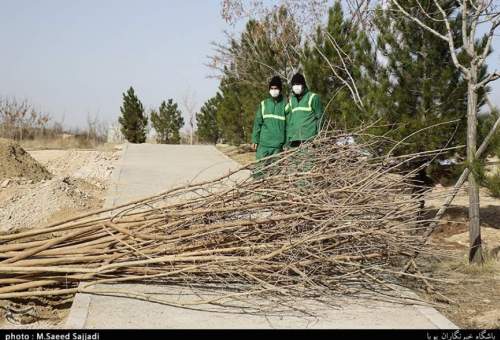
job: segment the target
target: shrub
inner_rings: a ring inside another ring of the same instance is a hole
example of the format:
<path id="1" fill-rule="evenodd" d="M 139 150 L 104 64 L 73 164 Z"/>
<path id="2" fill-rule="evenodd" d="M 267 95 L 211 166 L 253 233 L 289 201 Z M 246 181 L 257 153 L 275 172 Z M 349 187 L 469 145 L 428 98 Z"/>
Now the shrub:
<path id="1" fill-rule="evenodd" d="M 500 170 L 497 169 L 495 173 L 486 176 L 485 179 L 484 184 L 489 190 L 493 197 L 498 198 L 500 198 Z"/>

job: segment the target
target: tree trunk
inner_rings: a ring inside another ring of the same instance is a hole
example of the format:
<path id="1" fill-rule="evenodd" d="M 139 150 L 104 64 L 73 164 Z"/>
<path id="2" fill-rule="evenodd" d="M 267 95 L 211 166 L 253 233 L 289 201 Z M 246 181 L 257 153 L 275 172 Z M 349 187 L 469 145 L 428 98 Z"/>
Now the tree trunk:
<path id="1" fill-rule="evenodd" d="M 469 258 L 469 263 L 482 264 L 483 262 L 479 207 L 480 206 L 479 191 L 479 184 L 477 180 L 475 171 L 476 161 L 477 125 L 477 94 L 475 87 L 477 80 L 478 71 L 477 66 L 473 64 L 470 69 L 471 73 L 468 83 L 468 101 L 467 124 L 467 159 L 468 165 L 471 170 L 468 176 L 469 212 L 469 239 L 470 243 Z"/>
<path id="2" fill-rule="evenodd" d="M 418 162 L 411 167 L 414 168 L 421 168 L 415 174 L 412 179 L 411 184 L 413 185 L 412 192 L 412 197 L 419 201 L 419 207 L 418 220 L 425 219 L 425 194 L 428 189 L 434 184 L 432 179 L 427 175 L 426 171 L 426 167 L 423 167 L 424 163 Z"/>

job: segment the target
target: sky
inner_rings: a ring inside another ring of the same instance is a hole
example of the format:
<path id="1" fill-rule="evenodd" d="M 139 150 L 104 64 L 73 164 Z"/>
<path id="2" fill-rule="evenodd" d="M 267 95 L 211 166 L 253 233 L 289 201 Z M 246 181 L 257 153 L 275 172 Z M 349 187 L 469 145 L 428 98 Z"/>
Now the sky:
<path id="1" fill-rule="evenodd" d="M 51 114 L 55 121 L 63 121 L 66 127 L 85 127 L 88 116 L 98 116 L 101 121 L 111 123 L 117 120 L 123 93 L 132 85 L 147 110 L 158 107 L 162 100 L 172 98 L 180 104 L 186 96 L 192 97 L 198 108 L 217 91 L 218 81 L 207 77 L 213 72 L 205 65 L 212 50 L 211 41 L 224 41 L 223 31 L 229 27 L 220 17 L 220 0 L 29 0 L 0 0 L 0 96 L 13 97 L 30 100 L 38 110 Z M 497 37 L 490 60 L 491 67 L 500 70 L 500 37 Z M 490 99 L 500 107 L 500 81 L 496 81 Z"/>
<path id="2" fill-rule="evenodd" d="M 180 104 L 187 93 L 197 101 L 197 108 L 217 91 L 218 80 L 206 78 L 212 72 L 204 65 L 212 51 L 211 42 L 224 40 L 223 30 L 228 27 L 220 16 L 219 0 L 149 0 L 145 1 L 111 0 L 100 1 L 90 0 L 0 0 L 0 95 L 30 100 L 37 108 L 54 116 L 57 121 L 63 118 L 66 126 L 85 126 L 88 115 L 98 115 L 108 123 L 117 119 L 123 94 L 129 86 L 133 86 L 146 109 L 158 107 L 162 100 L 172 98 Z"/>

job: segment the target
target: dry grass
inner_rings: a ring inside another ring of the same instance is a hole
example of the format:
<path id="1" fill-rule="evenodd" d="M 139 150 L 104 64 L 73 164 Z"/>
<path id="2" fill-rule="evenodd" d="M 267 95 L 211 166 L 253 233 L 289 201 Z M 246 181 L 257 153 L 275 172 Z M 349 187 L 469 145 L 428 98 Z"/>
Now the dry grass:
<path id="1" fill-rule="evenodd" d="M 226 144 L 219 144 L 215 146 L 218 150 L 222 152 L 235 161 L 242 165 L 247 164 L 255 160 L 255 151 L 251 150 L 251 146 L 246 144 L 238 146 L 234 146 Z"/>
<path id="2" fill-rule="evenodd" d="M 423 260 L 418 261 L 419 266 L 427 275 L 437 278 L 444 278 L 457 282 L 453 285 L 436 283 L 436 288 L 444 295 L 454 302 L 453 303 L 441 305 L 438 309 L 458 326 L 465 328 L 500 328 L 500 260 L 495 249 L 500 246 L 494 237 L 486 238 L 486 235 L 494 234 L 494 230 L 500 234 L 497 221 L 500 216 L 496 212 L 500 210 L 490 206 L 482 209 L 481 214 L 483 221 L 482 226 L 485 236 L 488 247 L 484 247 L 485 263 L 481 266 L 468 264 L 468 247 L 454 241 L 457 235 L 463 236 L 467 231 L 467 207 L 450 209 L 449 213 L 445 215 L 441 224 L 432 239 L 432 245 L 435 253 L 447 251 L 450 256 Z M 495 213 L 489 213 L 492 209 Z"/>
<path id="3" fill-rule="evenodd" d="M 78 149 L 89 149 L 103 151 L 109 151 L 113 149 L 116 144 L 103 143 L 98 141 L 81 137 L 75 137 L 71 136 L 66 138 L 62 137 L 46 138 L 39 138 L 31 140 L 24 140 L 19 143 L 24 149 L 29 150 L 48 150 L 55 149 L 53 150 Z"/>
<path id="4" fill-rule="evenodd" d="M 498 261 L 491 258 L 486 260 L 484 266 L 468 265 L 467 252 L 466 248 L 455 252 L 455 257 L 448 260 L 441 260 L 431 265 L 429 275 L 455 281 L 457 284 L 447 285 L 438 283 L 434 285 L 438 291 L 454 302 L 449 304 L 442 304 L 437 308 L 457 325 L 463 328 L 500 328 L 500 265 Z M 426 264 L 420 263 L 422 269 Z"/>

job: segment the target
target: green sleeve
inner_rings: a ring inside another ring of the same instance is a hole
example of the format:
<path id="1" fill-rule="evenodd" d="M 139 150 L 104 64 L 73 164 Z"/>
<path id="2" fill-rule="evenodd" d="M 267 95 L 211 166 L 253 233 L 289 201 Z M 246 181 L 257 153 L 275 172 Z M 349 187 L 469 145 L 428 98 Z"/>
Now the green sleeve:
<path id="1" fill-rule="evenodd" d="M 252 143 L 256 144 L 260 144 L 260 133 L 263 122 L 262 111 L 262 104 L 261 104 L 256 111 L 254 121 L 252 135 Z"/>
<path id="2" fill-rule="evenodd" d="M 320 131 L 323 125 L 324 121 L 324 111 L 322 106 L 321 101 L 318 95 L 314 95 L 316 96 L 313 99 L 312 106 L 313 112 L 315 116 L 317 123 L 317 127 L 318 131 Z"/>

